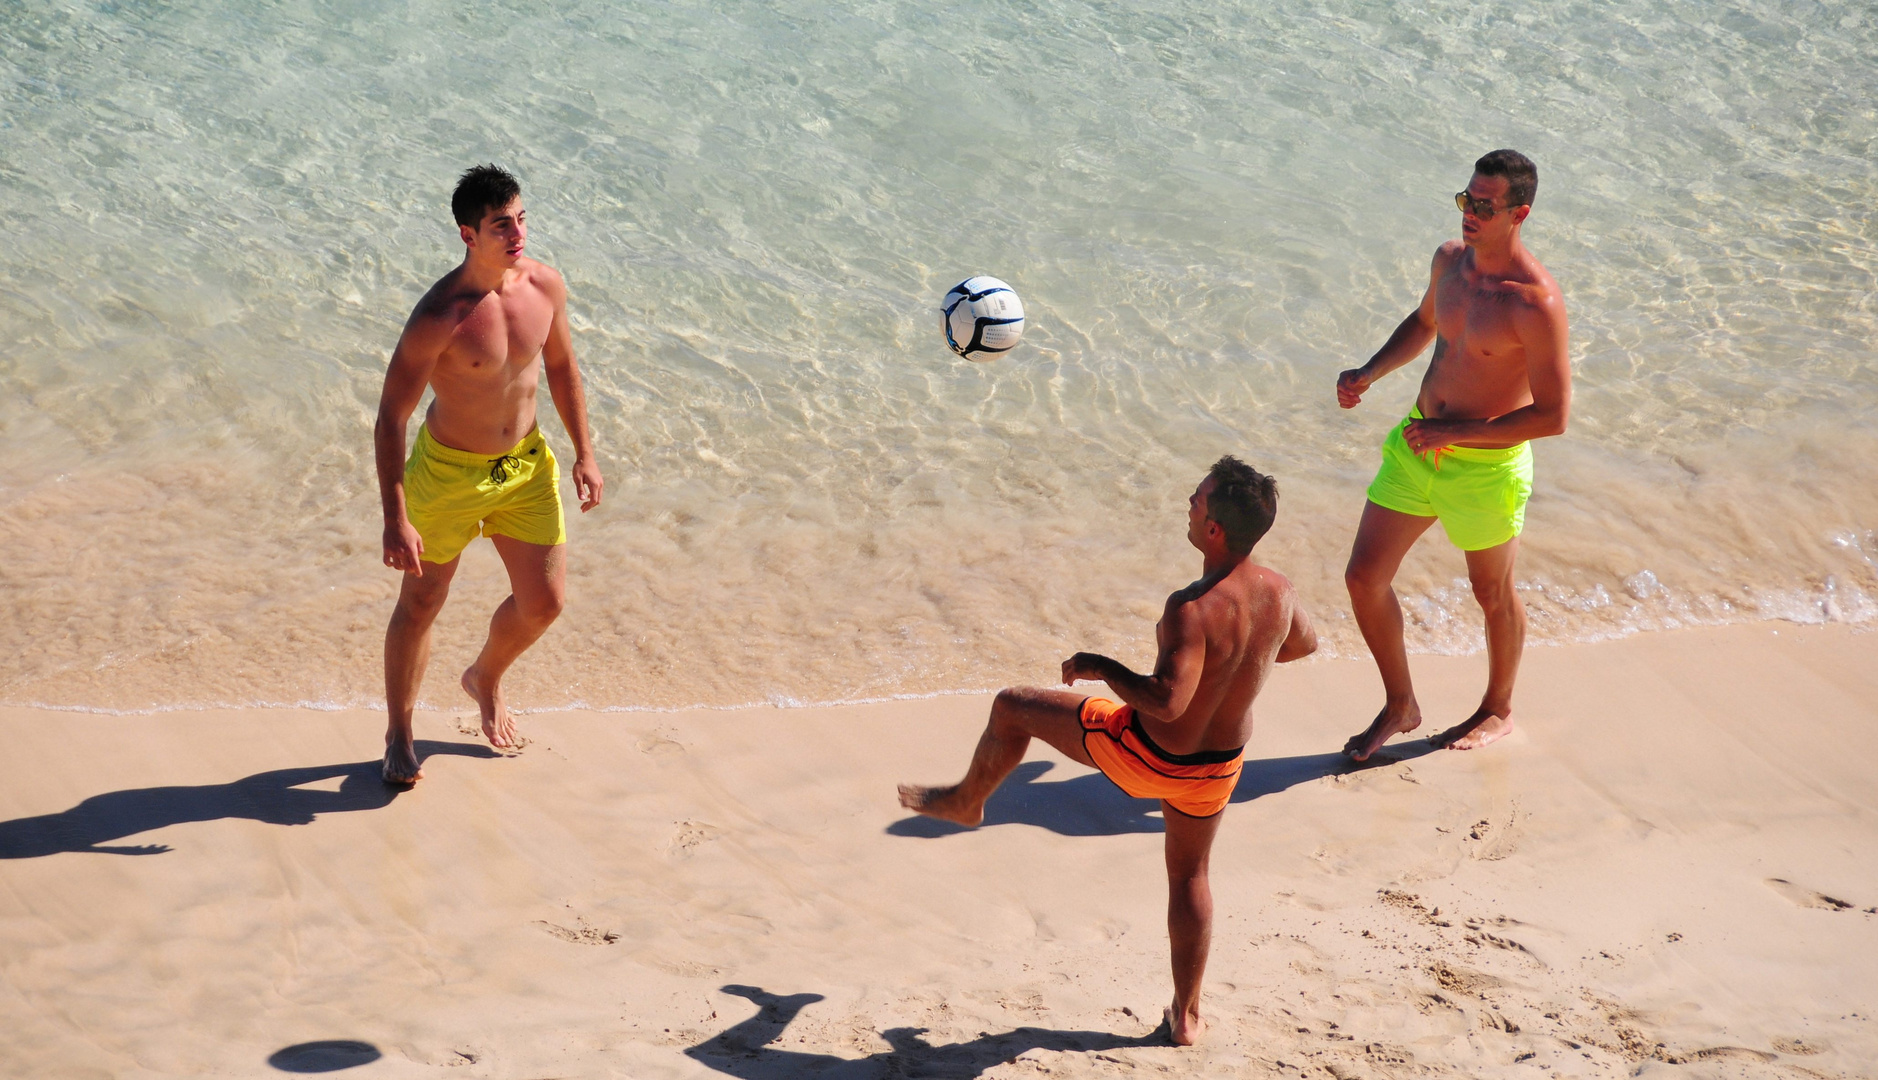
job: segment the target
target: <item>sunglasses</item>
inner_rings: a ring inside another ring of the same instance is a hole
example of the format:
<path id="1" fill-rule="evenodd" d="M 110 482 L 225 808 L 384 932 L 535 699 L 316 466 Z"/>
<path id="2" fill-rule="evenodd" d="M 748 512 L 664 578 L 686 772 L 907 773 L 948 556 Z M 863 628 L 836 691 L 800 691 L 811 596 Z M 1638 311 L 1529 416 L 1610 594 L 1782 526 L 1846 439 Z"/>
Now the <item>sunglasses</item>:
<path id="1" fill-rule="evenodd" d="M 1482 221 L 1492 220 L 1501 209 L 1493 207 L 1491 199 L 1479 199 L 1471 197 L 1466 191 L 1456 192 L 1454 198 L 1455 204 L 1463 213 L 1471 213 Z"/>

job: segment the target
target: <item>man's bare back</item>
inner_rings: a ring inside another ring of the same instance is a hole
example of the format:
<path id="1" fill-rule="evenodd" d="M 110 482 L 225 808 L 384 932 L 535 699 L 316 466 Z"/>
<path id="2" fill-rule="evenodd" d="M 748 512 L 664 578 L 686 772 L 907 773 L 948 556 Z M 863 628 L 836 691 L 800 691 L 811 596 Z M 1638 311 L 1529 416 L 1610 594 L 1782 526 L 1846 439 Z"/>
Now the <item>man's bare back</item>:
<path id="1" fill-rule="evenodd" d="M 1217 574 L 1205 576 L 1170 595 L 1156 629 L 1158 653 L 1155 672 L 1174 671 L 1188 659 L 1175 654 L 1188 650 L 1199 657 L 1200 669 L 1184 703 L 1173 683 L 1163 695 L 1152 677 L 1135 676 L 1115 661 L 1097 654 L 1077 653 L 1063 663 L 1064 684 L 1084 679 L 1107 682 L 1130 705 L 1155 743 L 1172 754 L 1184 755 L 1202 751 L 1239 749 L 1249 742 L 1253 725 L 1252 704 L 1269 676 L 1273 663 L 1293 659 L 1283 649 L 1290 640 L 1294 651 L 1315 637 L 1301 632 L 1306 626 L 1291 583 L 1277 572 L 1246 559 Z"/>
<path id="2" fill-rule="evenodd" d="M 1139 674 L 1107 656 L 1079 652 L 1062 663 L 1062 683 L 1087 679 L 1105 681 L 1119 702 L 1059 689 L 1011 688 L 998 694 L 966 775 L 957 785 L 900 785 L 899 802 L 910 810 L 970 827 L 982 823 L 986 799 L 1022 760 L 1032 738 L 1040 738 L 1076 762 L 1096 768 L 1132 796 L 1161 798 L 1166 830 L 1170 947 L 1176 995 L 1166 1014 L 1169 1038 L 1181 1046 L 1195 1042 L 1206 1029 L 1198 1008 L 1213 911 L 1207 868 L 1211 846 L 1237 780 L 1252 724 L 1252 704 L 1274 664 L 1306 656 L 1316 648 L 1316 636 L 1286 578 L 1249 560 L 1252 547 L 1269 527 L 1276 509 L 1276 486 L 1240 461 L 1222 457 L 1189 500 L 1188 539 L 1203 554 L 1203 576 L 1168 598 L 1157 631 L 1157 659 L 1152 673 Z"/>

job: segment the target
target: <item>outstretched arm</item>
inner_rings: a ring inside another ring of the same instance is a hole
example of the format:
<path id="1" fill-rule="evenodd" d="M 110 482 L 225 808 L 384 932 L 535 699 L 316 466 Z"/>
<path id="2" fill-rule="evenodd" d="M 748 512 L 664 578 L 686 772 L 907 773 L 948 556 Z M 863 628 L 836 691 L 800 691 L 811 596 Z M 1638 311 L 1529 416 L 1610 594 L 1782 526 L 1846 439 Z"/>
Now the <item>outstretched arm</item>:
<path id="1" fill-rule="evenodd" d="M 1205 660 L 1205 640 L 1197 612 L 1177 594 L 1170 598 L 1157 631 L 1159 655 L 1153 674 L 1140 675 L 1107 656 L 1079 651 L 1063 663 L 1062 672 L 1065 686 L 1082 679 L 1105 681 L 1123 702 L 1134 707 L 1142 718 L 1167 724 L 1185 713 L 1198 687 Z"/>
<path id="2" fill-rule="evenodd" d="M 1429 284 L 1420 304 L 1401 321 L 1383 347 L 1362 367 L 1340 373 L 1337 386 L 1338 404 L 1345 409 L 1356 407 L 1366 390 L 1383 376 L 1407 364 L 1420 354 L 1436 336 L 1434 304 L 1435 285 L 1447 260 L 1453 256 L 1447 244 L 1438 250 L 1431 263 Z"/>
<path id="3" fill-rule="evenodd" d="M 422 540 L 408 520 L 403 479 L 406 454 L 406 426 L 425 390 L 449 337 L 447 330 L 425 315 L 422 300 L 403 331 L 387 370 L 374 429 L 374 447 L 384 521 L 383 554 L 385 565 L 421 578 Z"/>
<path id="4" fill-rule="evenodd" d="M 554 302 L 554 317 L 542 354 L 553 402 L 574 445 L 575 455 L 572 473 L 576 496 L 581 502 L 580 508 L 584 513 L 600 503 L 604 482 L 594 458 L 583 383 L 571 341 L 571 332 L 566 312 L 566 287 L 559 274 L 550 272 L 547 288 Z"/>

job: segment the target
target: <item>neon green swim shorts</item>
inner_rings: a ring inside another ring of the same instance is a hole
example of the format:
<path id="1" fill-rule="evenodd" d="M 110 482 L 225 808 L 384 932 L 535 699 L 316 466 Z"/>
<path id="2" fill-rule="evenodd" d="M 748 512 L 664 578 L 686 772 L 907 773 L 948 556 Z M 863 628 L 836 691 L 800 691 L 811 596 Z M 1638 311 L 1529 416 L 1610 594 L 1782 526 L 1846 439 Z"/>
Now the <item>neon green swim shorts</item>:
<path id="1" fill-rule="evenodd" d="M 406 465 L 404 479 L 408 518 L 423 540 L 422 561 L 442 564 L 457 558 L 477 535 L 505 535 L 528 543 L 552 546 L 567 541 L 555 458 L 538 428 L 500 456 L 475 454 L 436 443 L 425 426 L 421 427 Z"/>
<path id="2" fill-rule="evenodd" d="M 1533 480 L 1533 457 L 1529 443 L 1502 449 L 1446 447 L 1435 464 L 1416 455 L 1405 443 L 1403 432 L 1410 421 L 1423 418 L 1418 407 L 1389 433 L 1381 447 L 1382 464 L 1367 493 L 1368 500 L 1386 509 L 1417 516 L 1438 518 L 1452 543 L 1465 551 L 1485 550 L 1504 543 L 1520 534 Z"/>

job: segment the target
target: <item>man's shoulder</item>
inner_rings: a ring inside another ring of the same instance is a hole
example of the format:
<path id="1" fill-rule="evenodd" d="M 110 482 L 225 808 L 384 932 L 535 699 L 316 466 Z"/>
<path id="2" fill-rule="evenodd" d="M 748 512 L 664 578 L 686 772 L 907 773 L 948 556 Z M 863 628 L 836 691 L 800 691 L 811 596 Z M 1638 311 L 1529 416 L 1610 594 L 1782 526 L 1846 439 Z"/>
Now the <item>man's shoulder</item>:
<path id="1" fill-rule="evenodd" d="M 1459 239 L 1450 239 L 1439 245 L 1433 257 L 1433 264 L 1439 270 L 1444 270 L 1453 266 L 1465 253 L 1467 249 L 1465 242 Z"/>
<path id="2" fill-rule="evenodd" d="M 558 271 L 546 264 L 533 259 L 524 257 L 517 263 L 517 269 L 522 271 L 524 280 L 532 286 L 546 293 L 557 300 L 565 296 L 566 289 L 564 279 Z"/>
<path id="3" fill-rule="evenodd" d="M 460 320 L 466 312 L 465 307 L 474 307 L 473 298 L 467 295 L 461 287 L 462 267 L 458 266 L 437 280 L 417 302 L 413 309 L 411 323 L 429 322 L 453 323 Z"/>
<path id="4" fill-rule="evenodd" d="M 1514 294 L 1520 302 L 1519 307 L 1526 315 L 1546 320 L 1564 318 L 1565 307 L 1562 291 L 1556 281 L 1536 257 L 1530 257 L 1525 261 L 1523 279 L 1512 282 Z"/>
<path id="5" fill-rule="evenodd" d="M 1216 608 L 1223 610 L 1237 609 L 1247 602 L 1266 597 L 1284 598 L 1291 595 L 1293 587 L 1284 575 L 1247 558 L 1222 577 L 1213 580 L 1201 579 L 1175 592 L 1168 598 L 1167 607 L 1170 612 L 1182 608 L 1203 612 Z"/>

